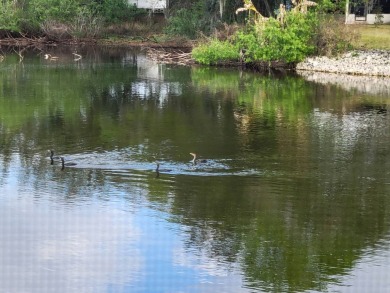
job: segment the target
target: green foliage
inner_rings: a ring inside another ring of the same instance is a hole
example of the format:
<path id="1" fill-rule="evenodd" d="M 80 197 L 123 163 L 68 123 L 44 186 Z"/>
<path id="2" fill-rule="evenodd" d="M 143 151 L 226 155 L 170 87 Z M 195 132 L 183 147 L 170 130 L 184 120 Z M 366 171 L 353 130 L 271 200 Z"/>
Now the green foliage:
<path id="1" fill-rule="evenodd" d="M 189 9 L 183 8 L 178 10 L 173 16 L 168 19 L 168 25 L 165 30 L 166 33 L 172 35 L 184 36 L 189 38 L 194 39 L 199 31 L 201 31 L 204 24 L 203 21 L 203 7 L 202 2 L 199 1 L 193 5 Z"/>
<path id="2" fill-rule="evenodd" d="M 106 23 L 115 23 L 127 21 L 131 20 L 138 16 L 147 14 L 144 9 L 140 9 L 133 5 L 130 5 L 127 0 L 107 0 L 105 1 L 91 1 L 88 7 L 92 11 L 98 14 L 104 19 Z"/>
<path id="3" fill-rule="evenodd" d="M 35 20 L 39 23 L 43 23 L 45 20 L 49 20 L 64 21 L 64 22 L 69 21 L 69 19 L 73 18 L 77 11 L 79 6 L 79 2 L 75 0 L 31 0 L 29 3 L 28 9 L 27 11 L 31 21 Z"/>
<path id="4" fill-rule="evenodd" d="M 314 53 L 318 53 L 321 55 L 334 55 L 344 51 L 350 48 L 352 43 L 357 36 L 353 31 L 338 21 L 336 17 L 325 17 L 317 11 L 331 10 L 336 12 L 341 2 L 331 2 L 327 0 L 323 0 L 321 6 L 316 12 L 300 13 L 293 11 L 288 11 L 282 19 L 269 18 L 267 21 L 249 24 L 243 29 L 237 32 L 233 38 L 230 38 L 230 43 L 224 42 L 211 41 L 208 45 L 202 44 L 199 49 L 195 47 L 194 59 L 201 63 L 208 64 L 214 64 L 231 58 L 237 60 L 237 52 L 244 52 L 244 55 L 239 57 L 244 59 L 245 62 L 264 62 L 279 61 L 289 63 L 294 63 L 302 61 L 306 57 Z M 225 52 L 231 52 L 232 54 L 228 54 Z"/>
<path id="5" fill-rule="evenodd" d="M 80 6 L 79 2 L 76 0 L 30 0 L 24 5 L 23 10 L 20 16 L 20 30 L 33 33 L 37 33 L 41 31 L 43 26 L 47 23 L 55 23 L 59 24 L 62 23 L 66 24 L 72 21 L 77 13 Z"/>
<path id="6" fill-rule="evenodd" d="M 193 49 L 192 53 L 192 57 L 198 62 L 202 64 L 206 64 L 208 65 L 215 64 L 223 62 L 236 61 L 239 59 L 239 50 L 235 45 L 228 41 L 221 41 L 214 39 L 207 43 L 200 45 Z"/>
<path id="7" fill-rule="evenodd" d="M 245 51 L 245 61 L 248 62 L 254 61 L 256 59 L 262 59 L 262 57 L 258 54 L 260 43 L 259 36 L 255 30 L 253 26 L 249 27 L 244 30 L 240 31 L 237 32 L 236 37 L 234 41 L 241 50 Z"/>
<path id="8" fill-rule="evenodd" d="M 295 62 L 303 60 L 308 55 L 314 52 L 314 48 L 313 39 L 317 25 L 317 20 L 314 14 L 310 13 L 305 14 L 292 12 L 286 15 L 286 23 L 284 27 L 274 20 L 267 22 L 264 32 L 263 38 L 265 42 L 269 59 L 270 60 L 282 60 L 288 62 Z"/>
<path id="9" fill-rule="evenodd" d="M 326 13 L 341 13 L 341 14 L 345 13 L 346 0 L 319 0 L 317 3 L 317 11 L 323 12 Z"/>
<path id="10" fill-rule="evenodd" d="M 292 12 L 287 13 L 284 25 L 275 19 L 271 18 L 266 22 L 258 25 L 246 31 L 241 31 L 237 36 L 236 41 L 240 48 L 245 49 L 245 61 L 249 62 L 256 61 L 283 61 L 288 63 L 293 62 L 298 62 L 302 60 L 308 55 L 314 52 L 315 48 L 313 42 L 316 26 L 316 16 L 310 13 L 305 14 Z"/>
<path id="11" fill-rule="evenodd" d="M 15 32 L 19 31 L 19 22 L 18 22 L 20 11 L 16 5 L 14 1 L 1 1 L 0 4 L 0 30 L 3 31 L 8 31 Z"/>
<path id="12" fill-rule="evenodd" d="M 68 27 L 76 25 L 78 33 L 90 35 L 96 35 L 97 28 L 97 24 L 101 25 L 102 22 L 108 23 L 112 23 L 131 20 L 138 16 L 146 13 L 143 9 L 139 9 L 132 5 L 128 4 L 127 0 L 86 0 L 82 1 L 76 0 L 25 0 L 24 2 L 8 1 L 0 1 L 0 30 L 17 32 L 22 31 L 34 34 L 50 31 L 49 24 L 56 24 L 62 27 Z M 92 30 L 86 27 L 89 21 L 92 21 Z"/>

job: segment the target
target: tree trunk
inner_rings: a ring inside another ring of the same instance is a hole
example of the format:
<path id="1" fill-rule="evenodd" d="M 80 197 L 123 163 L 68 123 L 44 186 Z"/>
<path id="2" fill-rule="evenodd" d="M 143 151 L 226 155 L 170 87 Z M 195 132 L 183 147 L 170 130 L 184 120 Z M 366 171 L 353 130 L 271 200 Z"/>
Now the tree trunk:
<path id="1" fill-rule="evenodd" d="M 226 0 L 219 0 L 219 4 L 220 16 L 221 20 L 223 17 L 223 15 L 226 3 Z"/>

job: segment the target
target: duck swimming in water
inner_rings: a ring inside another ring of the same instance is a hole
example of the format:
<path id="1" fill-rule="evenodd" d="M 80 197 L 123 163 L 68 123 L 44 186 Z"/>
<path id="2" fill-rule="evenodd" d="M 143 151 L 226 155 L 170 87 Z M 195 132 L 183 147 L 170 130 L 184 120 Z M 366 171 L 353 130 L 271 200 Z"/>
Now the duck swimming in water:
<path id="1" fill-rule="evenodd" d="M 72 162 L 65 163 L 65 161 L 64 157 L 60 157 L 62 165 L 61 171 L 62 170 L 66 169 L 65 168 L 65 166 L 73 166 L 77 165 L 76 163 Z"/>
<path id="2" fill-rule="evenodd" d="M 205 159 L 197 159 L 197 154 L 195 153 L 190 153 L 190 155 L 194 157 L 193 158 L 191 161 L 193 164 L 194 165 L 198 164 L 199 163 L 207 163 L 207 160 Z"/>

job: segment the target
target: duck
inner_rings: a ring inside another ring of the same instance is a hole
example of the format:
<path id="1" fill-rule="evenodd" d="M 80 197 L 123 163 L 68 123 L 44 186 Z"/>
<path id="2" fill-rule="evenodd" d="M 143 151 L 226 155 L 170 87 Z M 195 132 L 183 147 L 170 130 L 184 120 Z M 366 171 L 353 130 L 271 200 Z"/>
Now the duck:
<path id="1" fill-rule="evenodd" d="M 73 166 L 77 165 L 77 163 L 71 162 L 65 163 L 65 161 L 64 157 L 60 157 L 62 165 L 61 171 L 62 170 L 66 169 L 65 168 L 65 166 Z"/>
<path id="2" fill-rule="evenodd" d="M 59 57 L 55 56 L 53 56 L 50 54 L 44 54 L 44 58 L 49 60 L 52 61 L 56 61 L 60 58 Z"/>
<path id="3" fill-rule="evenodd" d="M 197 154 L 195 153 L 189 153 L 192 157 L 193 155 L 193 159 L 190 161 L 194 164 L 192 165 L 195 165 L 199 163 L 207 163 L 207 160 L 205 159 L 197 159 Z"/>

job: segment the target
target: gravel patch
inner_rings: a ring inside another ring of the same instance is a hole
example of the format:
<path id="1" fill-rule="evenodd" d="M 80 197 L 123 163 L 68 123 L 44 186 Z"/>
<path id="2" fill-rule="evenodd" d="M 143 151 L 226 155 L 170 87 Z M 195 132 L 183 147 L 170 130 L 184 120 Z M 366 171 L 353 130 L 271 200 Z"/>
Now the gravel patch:
<path id="1" fill-rule="evenodd" d="M 358 75 L 381 76 L 390 76 L 390 51 L 384 50 L 371 50 L 367 51 L 355 50 L 337 57 L 331 58 L 324 56 L 306 58 L 304 61 L 297 64 L 296 70 L 313 71 Z"/>

